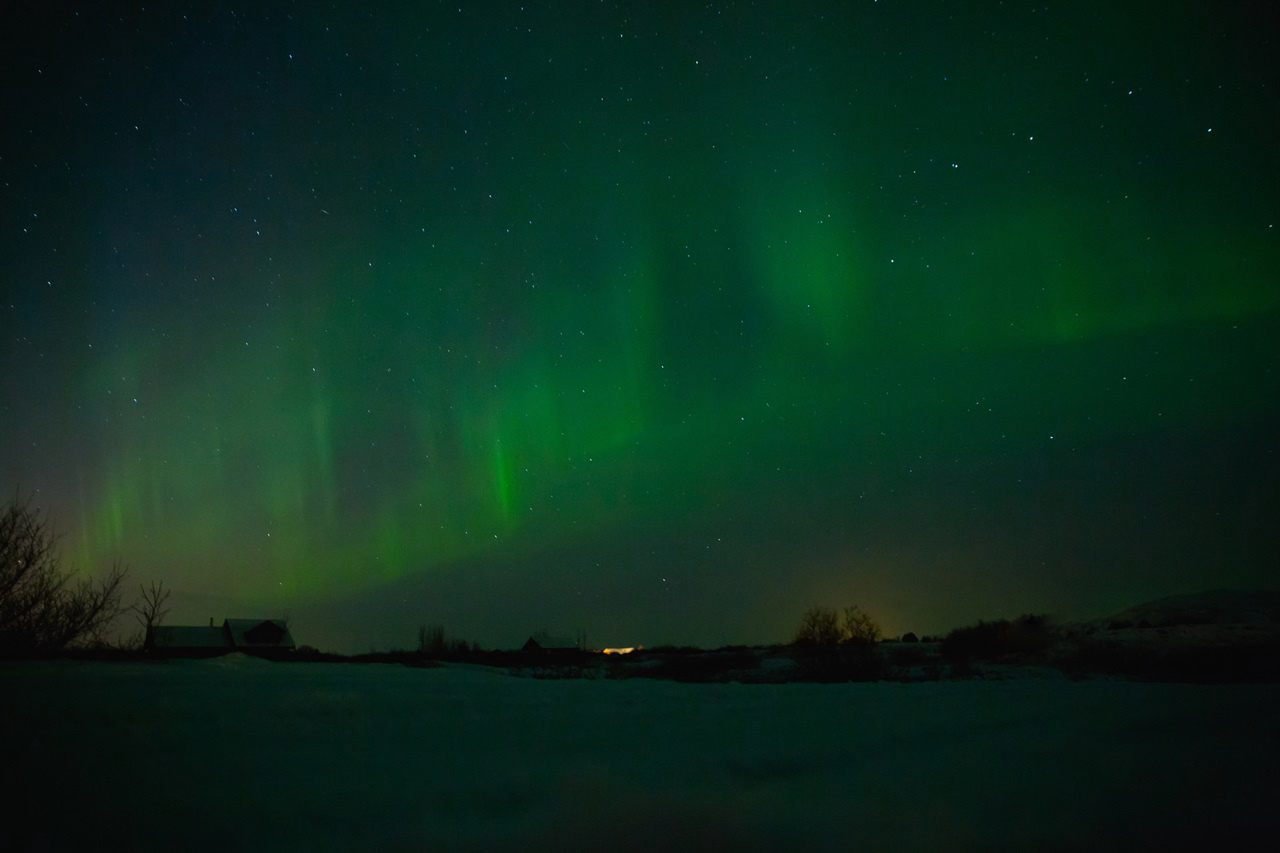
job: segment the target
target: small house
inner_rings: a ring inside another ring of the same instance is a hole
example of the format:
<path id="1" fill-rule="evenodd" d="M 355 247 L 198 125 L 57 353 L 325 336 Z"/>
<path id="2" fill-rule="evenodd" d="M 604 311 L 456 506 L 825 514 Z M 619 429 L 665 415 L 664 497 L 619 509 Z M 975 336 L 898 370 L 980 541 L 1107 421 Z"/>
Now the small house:
<path id="1" fill-rule="evenodd" d="M 155 626 L 150 637 L 149 650 L 162 655 L 178 657 L 209 657 L 236 651 L 267 655 L 295 649 L 295 644 L 287 625 L 283 620 L 239 619 L 225 619 L 221 625 L 216 625 L 211 617 L 209 626 Z"/>
<path id="2" fill-rule="evenodd" d="M 165 656 L 202 657 L 221 655 L 231 650 L 224 626 L 215 626 L 211 618 L 209 626 L 156 626 L 152 629 L 148 644 L 148 650 Z"/>
<path id="3" fill-rule="evenodd" d="M 582 650 L 583 644 L 580 639 L 553 636 L 545 632 L 539 632 L 532 635 L 520 649 L 525 652 L 542 652 L 546 653 L 559 652 L 574 652 Z"/>
<path id="4" fill-rule="evenodd" d="M 240 650 L 259 649 L 293 649 L 295 645 L 287 625 L 281 620 L 227 619 L 224 624 L 231 639 L 233 647 Z"/>

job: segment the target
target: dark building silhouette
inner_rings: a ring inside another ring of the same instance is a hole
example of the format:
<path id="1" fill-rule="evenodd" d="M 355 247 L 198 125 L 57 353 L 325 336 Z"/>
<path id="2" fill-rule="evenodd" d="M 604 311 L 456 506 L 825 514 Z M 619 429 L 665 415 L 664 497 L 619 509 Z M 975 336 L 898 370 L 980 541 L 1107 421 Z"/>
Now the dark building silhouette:
<path id="1" fill-rule="evenodd" d="M 532 634 L 520 650 L 527 652 L 557 652 L 580 651 L 584 647 L 581 639 L 553 636 L 544 631 Z"/>
<path id="2" fill-rule="evenodd" d="M 149 650 L 157 654 L 176 657 L 210 657 L 234 651 L 269 654 L 292 650 L 296 647 L 288 626 L 283 620 L 239 619 L 228 619 L 216 626 L 211 618 L 209 626 L 155 626 L 150 639 Z"/>

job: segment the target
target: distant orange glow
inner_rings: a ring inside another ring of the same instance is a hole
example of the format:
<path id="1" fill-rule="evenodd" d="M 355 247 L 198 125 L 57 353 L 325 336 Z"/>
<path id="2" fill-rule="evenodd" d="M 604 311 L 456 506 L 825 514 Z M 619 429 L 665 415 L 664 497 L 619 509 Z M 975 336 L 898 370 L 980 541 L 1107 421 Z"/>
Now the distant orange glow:
<path id="1" fill-rule="evenodd" d="M 602 650 L 604 654 L 608 655 L 623 654 L 629 654 L 635 651 L 637 647 L 622 647 L 620 648 L 606 648 Z"/>

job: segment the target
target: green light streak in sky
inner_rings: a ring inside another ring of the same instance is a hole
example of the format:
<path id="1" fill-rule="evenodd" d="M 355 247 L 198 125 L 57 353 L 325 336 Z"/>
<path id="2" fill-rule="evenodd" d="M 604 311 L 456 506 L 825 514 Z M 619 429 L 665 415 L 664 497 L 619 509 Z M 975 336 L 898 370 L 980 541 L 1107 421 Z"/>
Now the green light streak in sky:
<path id="1" fill-rule="evenodd" d="M 501 438 L 495 438 L 493 445 L 493 461 L 495 497 L 498 511 L 504 523 L 511 523 L 513 509 L 513 500 L 511 478 L 508 468 L 508 463 L 503 452 Z"/>
<path id="2" fill-rule="evenodd" d="M 542 43 L 505 32 L 500 55 L 475 42 L 483 63 L 438 62 L 411 35 L 440 28 L 410 26 L 370 42 L 414 45 L 351 63 L 348 48 L 297 53 L 326 94 L 347 74 L 380 93 L 423 84 L 384 109 L 354 97 L 306 104 L 321 128 L 263 120 L 280 145 L 205 183 L 207 164 L 171 163 L 141 209 L 124 218 L 121 186 L 91 200 L 98 221 L 129 218 L 129 227 L 97 234 L 113 260 L 93 268 L 92 357 L 72 370 L 75 398 L 86 402 L 80 555 L 91 565 L 126 549 L 158 567 L 190 561 L 248 594 L 331 592 L 448 568 L 495 547 L 579 541 L 641 518 L 659 523 L 707 512 L 779 474 L 817 483 L 887 458 L 918 458 L 934 447 L 988 447 L 994 433 L 1030 444 L 1057 422 L 1106 436 L 1164 424 L 1163 389 L 1135 402 L 1105 398 L 1106 381 L 1128 374 L 1124 343 L 1164 333 L 1250 321 L 1280 309 L 1279 258 L 1268 193 L 1250 189 L 1238 152 L 1195 125 L 1221 108 L 1216 94 L 1164 114 L 1154 94 L 1100 87 L 1074 59 L 1022 56 L 1038 23 L 1013 14 L 986 56 L 906 27 L 914 57 L 885 54 L 882 10 L 823 9 L 831 26 L 760 13 L 680 29 L 681 39 L 653 38 L 665 13 L 637 10 L 651 31 L 608 19 L 619 45 L 565 36 L 549 62 Z M 926 441 L 919 436 L 956 420 L 955 389 L 1006 403 L 998 424 Z M 1017 372 L 1020 364 L 1073 366 L 1043 388 Z M 1023 94 L 1012 68 L 1044 75 Z M 1180 370 L 1215 357 L 1182 355 L 1168 362 Z M 150 150 L 176 148 L 162 133 Z"/>

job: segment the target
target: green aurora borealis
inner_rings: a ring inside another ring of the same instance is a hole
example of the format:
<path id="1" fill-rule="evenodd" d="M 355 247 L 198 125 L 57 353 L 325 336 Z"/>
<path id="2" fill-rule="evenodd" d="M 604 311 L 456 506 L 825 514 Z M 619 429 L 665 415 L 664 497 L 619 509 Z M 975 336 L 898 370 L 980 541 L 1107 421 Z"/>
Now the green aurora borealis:
<path id="1" fill-rule="evenodd" d="M 329 647 L 408 646 L 418 622 L 437 622 L 488 645 L 514 644 L 540 625 L 605 643 L 785 640 L 808 603 L 862 603 L 896 633 L 1039 609 L 1088 616 L 1164 594 L 1219 586 L 1274 587 L 1277 558 L 1277 335 L 1280 331 L 1275 16 L 1211 3 L 1162 4 L 1158 15 L 1112 3 L 541 3 L 520 4 L 169 4 L 19 11 L 4 91 L 0 474 L 51 512 L 70 563 L 90 570 L 117 558 L 174 589 L 174 622 L 291 611 L 299 641 Z"/>

